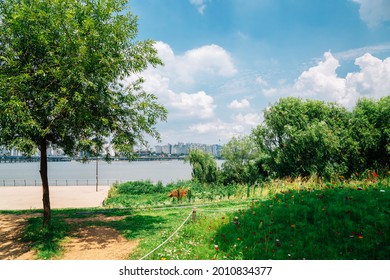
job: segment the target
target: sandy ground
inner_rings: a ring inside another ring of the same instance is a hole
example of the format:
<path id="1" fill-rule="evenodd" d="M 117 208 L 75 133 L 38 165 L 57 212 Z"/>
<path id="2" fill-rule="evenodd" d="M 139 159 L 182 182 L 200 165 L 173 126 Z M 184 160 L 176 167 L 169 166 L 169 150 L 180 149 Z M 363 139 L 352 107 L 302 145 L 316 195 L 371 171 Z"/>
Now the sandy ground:
<path id="1" fill-rule="evenodd" d="M 98 221 L 109 221 L 115 219 L 121 219 L 125 217 L 106 217 L 103 215 L 98 215 L 93 217 L 88 217 L 76 219 L 68 219 L 65 221 L 72 225 L 73 230 L 63 242 L 62 246 L 64 250 L 62 255 L 57 259 L 66 260 L 122 260 L 127 259 L 129 255 L 138 245 L 138 240 L 127 240 L 116 230 L 107 226 L 93 226 L 84 224 L 85 222 Z M 0 260 L 32 260 L 36 259 L 36 255 L 34 251 L 30 250 L 30 246 L 22 242 L 21 237 L 28 218 L 43 215 L 40 213 L 35 214 L 25 214 L 21 215 L 11 214 L 0 214 Z M 51 208 L 71 208 L 94 207 L 101 206 L 109 191 L 109 186 L 99 186 L 98 193 L 95 186 L 70 186 L 62 187 L 52 186 L 50 190 Z M 42 209 L 42 187 L 0 187 L 0 210 Z"/>
<path id="2" fill-rule="evenodd" d="M 98 186 L 98 192 L 96 192 L 96 186 L 50 186 L 50 200 L 52 209 L 59 208 L 69 208 L 92 207 L 101 206 L 108 193 L 110 186 Z M 11 210 L 34 209 L 43 209 L 42 200 L 42 188 L 37 186 L 32 187 L 0 187 L 0 210 Z"/>
<path id="3" fill-rule="evenodd" d="M 90 221 L 108 221 L 122 219 L 125 217 L 106 217 L 101 215 L 91 218 L 65 219 L 74 229 L 70 232 L 68 237 L 62 242 L 63 254 L 56 260 L 123 260 L 127 259 L 129 255 L 138 245 L 139 240 L 127 240 L 116 230 L 107 226 L 99 226 L 83 225 L 83 223 Z M 9 214 L 0 214 L 0 260 L 32 260 L 36 259 L 36 253 L 30 249 L 29 245 L 22 242 L 21 237 L 27 219 L 40 214 L 19 215 Z"/>

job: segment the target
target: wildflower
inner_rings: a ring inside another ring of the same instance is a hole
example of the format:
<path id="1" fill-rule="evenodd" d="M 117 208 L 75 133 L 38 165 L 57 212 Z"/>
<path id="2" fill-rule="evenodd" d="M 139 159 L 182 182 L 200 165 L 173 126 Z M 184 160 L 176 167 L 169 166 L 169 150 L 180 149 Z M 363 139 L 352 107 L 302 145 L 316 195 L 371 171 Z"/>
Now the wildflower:
<path id="1" fill-rule="evenodd" d="M 295 224 L 291 224 L 291 228 L 295 228 Z"/>
<path id="2" fill-rule="evenodd" d="M 363 239 L 363 236 L 361 235 L 358 236 L 359 239 Z"/>
<path id="3" fill-rule="evenodd" d="M 386 191 L 384 190 L 380 190 L 380 192 L 384 193 Z"/>
<path id="4" fill-rule="evenodd" d="M 276 202 L 280 203 L 282 201 L 280 199 Z"/>
<path id="5" fill-rule="evenodd" d="M 161 257 L 161 260 L 165 260 L 167 259 L 163 257 L 162 259 Z"/>
<path id="6" fill-rule="evenodd" d="M 239 237 L 238 236 L 237 241 L 240 241 L 242 239 Z"/>
<path id="7" fill-rule="evenodd" d="M 216 244 L 213 246 L 216 248 L 214 249 L 218 251 L 219 250 L 219 246 Z"/>

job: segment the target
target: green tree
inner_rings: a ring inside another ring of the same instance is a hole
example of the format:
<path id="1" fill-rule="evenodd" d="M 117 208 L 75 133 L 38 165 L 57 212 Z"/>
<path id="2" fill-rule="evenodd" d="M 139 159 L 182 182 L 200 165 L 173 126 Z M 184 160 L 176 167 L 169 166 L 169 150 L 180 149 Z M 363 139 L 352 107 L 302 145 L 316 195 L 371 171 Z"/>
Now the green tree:
<path id="1" fill-rule="evenodd" d="M 352 113 L 352 117 L 350 123 L 350 134 L 357 144 L 356 151 L 353 158 L 349 162 L 351 169 L 361 172 L 370 169 L 389 169 L 390 147 L 390 96 L 381 98 L 377 101 L 365 98 L 359 100 Z"/>
<path id="2" fill-rule="evenodd" d="M 254 132 L 256 136 L 257 142 L 261 149 L 266 152 L 265 163 L 266 169 L 275 176 L 280 177 L 293 176 L 307 176 L 315 174 L 319 176 L 328 177 L 336 173 L 342 174 L 347 171 L 344 158 L 348 148 L 345 143 L 353 142 L 350 138 L 346 129 L 350 115 L 346 109 L 333 103 L 327 103 L 315 100 L 304 100 L 290 97 L 281 99 L 274 105 L 265 110 L 264 114 L 265 120 L 264 125 L 257 128 Z"/>
<path id="3" fill-rule="evenodd" d="M 218 168 L 217 163 L 213 156 L 201 150 L 197 149 L 193 149 L 185 159 L 185 161 L 190 163 L 192 167 L 192 178 L 200 183 L 212 184 L 218 182 Z"/>
<path id="4" fill-rule="evenodd" d="M 225 160 L 222 165 L 222 176 L 225 184 L 237 183 L 246 184 L 253 184 L 264 175 L 260 162 L 260 153 L 259 146 L 255 142 L 252 136 L 233 137 L 222 149 L 222 158 Z"/>
<path id="5" fill-rule="evenodd" d="M 155 66 L 161 64 L 151 40 L 137 41 L 137 18 L 126 8 L 127 0 L 7 0 L 0 3 L 0 144 L 19 149 L 27 154 L 31 154 L 38 148 L 41 154 L 40 171 L 43 190 L 44 226 L 49 226 L 51 214 L 47 173 L 47 148 L 49 143 L 57 145 L 70 155 L 82 150 L 92 153 L 101 151 L 109 139 L 116 152 L 130 154 L 135 143 L 145 143 L 145 134 L 159 139 L 155 124 L 160 120 L 166 120 L 167 111 L 157 101 L 155 96 L 142 90 L 142 79 L 131 78 L 134 82 L 124 83 L 125 78 L 134 77 L 150 65 Z"/>

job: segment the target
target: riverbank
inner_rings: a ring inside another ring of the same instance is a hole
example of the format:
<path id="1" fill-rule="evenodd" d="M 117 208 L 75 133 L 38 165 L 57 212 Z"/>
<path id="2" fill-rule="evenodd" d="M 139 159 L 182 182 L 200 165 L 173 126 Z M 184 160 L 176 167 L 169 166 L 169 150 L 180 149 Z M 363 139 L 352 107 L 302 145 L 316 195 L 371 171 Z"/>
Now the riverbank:
<path id="1" fill-rule="evenodd" d="M 51 209 L 72 208 L 96 207 L 101 206 L 108 193 L 110 186 L 106 185 L 98 186 L 98 191 L 96 191 L 96 186 L 54 186 L 50 187 Z M 42 200 L 42 188 L 38 186 L 24 187 L 0 187 L 0 210 L 13 210 L 36 209 L 43 209 Z"/>

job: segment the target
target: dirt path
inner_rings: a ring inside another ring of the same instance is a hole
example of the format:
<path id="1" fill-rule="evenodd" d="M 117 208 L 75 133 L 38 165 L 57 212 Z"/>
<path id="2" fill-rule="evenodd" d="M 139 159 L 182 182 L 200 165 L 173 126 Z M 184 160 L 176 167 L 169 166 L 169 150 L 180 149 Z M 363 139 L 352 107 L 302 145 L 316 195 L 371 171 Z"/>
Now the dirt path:
<path id="1" fill-rule="evenodd" d="M 83 222 L 92 221 L 108 221 L 121 219 L 124 217 L 107 217 L 101 215 L 91 218 L 65 219 L 68 223 L 81 226 L 75 226 L 63 243 L 64 252 L 59 259 L 64 260 L 120 260 L 127 259 L 128 255 L 138 246 L 138 240 L 127 240 L 118 233 L 115 229 L 105 226 L 86 226 L 82 225 Z M 14 259 L 25 260 L 32 260 L 36 258 L 34 252 L 30 250 L 29 246 L 25 244 L 21 241 L 21 237 L 22 231 L 26 223 L 26 219 L 33 215 L 7 215 L 0 215 L 0 260 L 10 260 Z"/>
<path id="2" fill-rule="evenodd" d="M 35 254 L 31 251 L 29 246 L 21 241 L 22 230 L 26 224 L 26 219 L 33 216 L 31 215 L 0 215 L 0 260 L 19 259 L 34 259 Z"/>

